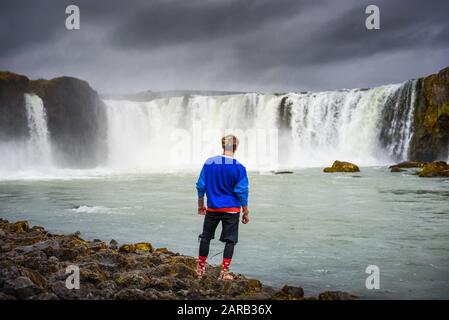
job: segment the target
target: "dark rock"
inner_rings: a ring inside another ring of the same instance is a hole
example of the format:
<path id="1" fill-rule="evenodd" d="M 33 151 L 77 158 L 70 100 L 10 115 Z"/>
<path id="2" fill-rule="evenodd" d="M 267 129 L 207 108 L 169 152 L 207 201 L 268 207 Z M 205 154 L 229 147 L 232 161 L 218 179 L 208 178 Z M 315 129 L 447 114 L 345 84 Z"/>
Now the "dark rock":
<path id="1" fill-rule="evenodd" d="M 145 297 L 145 292 L 139 289 L 135 289 L 125 288 L 121 290 L 114 295 L 114 299 L 121 300 L 143 300 Z"/>
<path id="2" fill-rule="evenodd" d="M 196 263 L 195 258 L 181 255 L 165 249 L 154 250 L 150 243 L 139 243 L 122 246 L 120 250 L 112 250 L 102 241 L 86 241 L 77 235 L 51 235 L 44 231 L 36 229 L 25 232 L 27 223 L 13 224 L 0 219 L 0 229 L 5 232 L 5 240 L 1 240 L 2 246 L 7 245 L 13 248 L 0 256 L 0 299 L 31 299 L 35 300 L 58 299 L 67 300 L 90 299 L 299 299 L 304 296 L 301 288 L 286 286 L 280 291 L 262 285 L 260 281 L 233 274 L 234 281 L 217 280 L 221 267 L 208 264 L 205 277 L 198 279 L 195 272 Z M 71 265 L 78 265 L 80 274 L 80 289 L 67 289 L 66 284 L 67 277 L 66 268 Z"/>
<path id="3" fill-rule="evenodd" d="M 318 300 L 353 300 L 357 298 L 357 296 L 351 294 L 346 292 L 338 291 L 326 291 L 324 292 L 319 294 Z"/>
<path id="4" fill-rule="evenodd" d="M 285 286 L 281 289 L 282 293 L 286 294 L 288 296 L 299 299 L 304 297 L 304 293 L 303 289 L 304 288 L 291 286 L 287 285 L 283 285 Z"/>
<path id="5" fill-rule="evenodd" d="M 402 169 L 398 167 L 393 167 L 392 169 L 391 167 L 391 172 L 394 173 L 398 173 L 407 171 L 404 169 Z"/>
<path id="6" fill-rule="evenodd" d="M 0 300 L 16 300 L 16 298 L 14 296 L 6 294 L 2 292 L 0 292 Z"/>
<path id="7" fill-rule="evenodd" d="M 445 68 L 437 74 L 433 74 L 419 80 L 418 95 L 414 121 L 414 134 L 410 146 L 410 158 L 422 161 L 427 162 L 448 158 L 449 134 L 449 68 Z"/>
<path id="8" fill-rule="evenodd" d="M 29 136 L 27 117 L 25 109 L 25 100 L 24 95 L 27 91 L 28 83 L 28 78 L 24 76 L 8 72 L 0 72 L 0 141 L 24 140 L 28 138 Z"/>
<path id="9" fill-rule="evenodd" d="M 116 250 L 118 247 L 118 242 L 116 240 L 112 239 L 109 244 L 109 248 L 113 250 Z"/>
<path id="10" fill-rule="evenodd" d="M 5 294 L 14 296 L 19 299 L 26 299 L 43 291 L 42 289 L 36 286 L 29 278 L 22 276 L 13 279 L 7 280 L 4 285 L 4 287 L 0 289 Z"/>
<path id="11" fill-rule="evenodd" d="M 393 169 L 400 169 L 417 168 L 422 168 L 425 164 L 424 162 L 418 161 L 405 161 L 391 166 L 388 168 Z"/>

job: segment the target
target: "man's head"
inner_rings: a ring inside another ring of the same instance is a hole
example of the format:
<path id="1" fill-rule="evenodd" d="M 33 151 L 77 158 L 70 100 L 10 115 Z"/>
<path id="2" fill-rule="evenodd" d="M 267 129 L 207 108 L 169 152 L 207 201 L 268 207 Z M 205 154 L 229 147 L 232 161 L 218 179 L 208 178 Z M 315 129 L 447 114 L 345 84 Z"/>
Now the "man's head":
<path id="1" fill-rule="evenodd" d="M 227 135 L 222 137 L 222 147 L 225 153 L 231 153 L 233 154 L 236 150 L 238 146 L 239 142 L 238 138 L 235 136 L 231 134 Z"/>

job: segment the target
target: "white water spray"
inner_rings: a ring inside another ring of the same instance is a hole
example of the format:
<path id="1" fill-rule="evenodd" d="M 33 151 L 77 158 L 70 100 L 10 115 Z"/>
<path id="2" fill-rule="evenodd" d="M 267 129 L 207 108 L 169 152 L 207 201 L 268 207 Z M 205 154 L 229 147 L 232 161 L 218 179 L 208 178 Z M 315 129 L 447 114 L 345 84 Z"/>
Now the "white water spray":
<path id="1" fill-rule="evenodd" d="M 42 99 L 36 95 L 30 94 L 25 94 L 25 107 L 27 116 L 29 132 L 29 139 L 27 146 L 28 160 L 36 166 L 47 166 L 51 165 L 51 146 L 49 138 L 49 134 L 47 124 L 47 118 Z"/>

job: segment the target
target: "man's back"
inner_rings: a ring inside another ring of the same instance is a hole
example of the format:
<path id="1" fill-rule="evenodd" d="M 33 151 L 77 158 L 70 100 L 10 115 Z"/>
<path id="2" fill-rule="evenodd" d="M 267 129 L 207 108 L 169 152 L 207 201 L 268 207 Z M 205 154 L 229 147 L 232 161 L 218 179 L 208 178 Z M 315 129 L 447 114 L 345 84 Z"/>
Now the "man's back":
<path id="1" fill-rule="evenodd" d="M 240 212 L 240 206 L 247 206 L 248 190 L 248 181 L 245 167 L 242 164 L 232 157 L 220 155 L 207 159 L 200 174 L 197 184 L 198 195 L 203 197 L 206 192 L 208 210 L 214 212 Z"/>

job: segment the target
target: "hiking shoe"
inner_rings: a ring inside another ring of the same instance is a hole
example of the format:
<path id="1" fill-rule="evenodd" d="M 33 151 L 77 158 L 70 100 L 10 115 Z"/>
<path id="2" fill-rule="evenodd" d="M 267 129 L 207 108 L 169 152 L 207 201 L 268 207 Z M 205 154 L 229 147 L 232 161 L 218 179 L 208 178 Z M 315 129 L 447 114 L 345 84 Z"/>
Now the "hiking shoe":
<path id="1" fill-rule="evenodd" d="M 206 271 L 206 267 L 205 263 L 202 263 L 204 262 L 198 260 L 198 263 L 195 271 L 197 275 L 198 278 L 202 278 L 204 275 Z"/>
<path id="2" fill-rule="evenodd" d="M 222 269 L 218 278 L 219 280 L 230 281 L 228 280 L 232 280 L 235 278 L 229 273 L 231 272 L 227 269 Z"/>

